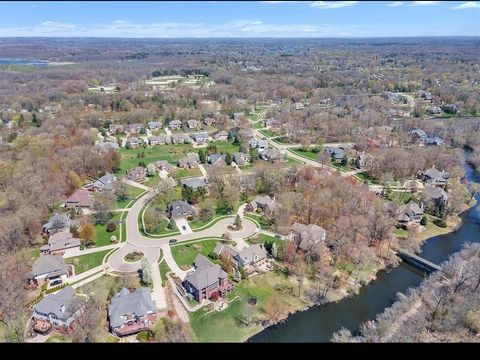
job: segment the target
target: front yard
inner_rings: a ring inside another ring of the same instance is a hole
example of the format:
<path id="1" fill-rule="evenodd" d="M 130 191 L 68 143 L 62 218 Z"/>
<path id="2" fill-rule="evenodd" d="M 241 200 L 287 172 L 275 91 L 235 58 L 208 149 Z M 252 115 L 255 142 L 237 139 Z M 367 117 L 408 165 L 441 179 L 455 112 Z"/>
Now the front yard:
<path id="1" fill-rule="evenodd" d="M 323 151 L 324 150 L 320 147 L 321 148 L 312 148 L 306 151 L 304 149 L 300 148 L 290 148 L 289 150 L 299 156 L 306 158 L 310 160 L 317 161 L 318 157 Z"/>
<path id="2" fill-rule="evenodd" d="M 120 238 L 120 226 L 119 222 L 122 214 L 122 212 L 119 212 L 114 215 L 109 222 L 113 222 L 116 226 L 116 230 L 112 232 L 107 232 L 107 224 L 98 224 L 94 225 L 96 238 L 95 247 L 99 247 L 112 244 L 110 240 L 111 236 L 115 236 L 119 242 Z"/>
<path id="3" fill-rule="evenodd" d="M 75 265 L 75 274 L 79 274 L 98 266 L 102 264 L 103 259 L 107 253 L 112 250 L 105 250 L 97 252 L 88 254 L 66 259 L 66 263 Z"/>
<path id="4" fill-rule="evenodd" d="M 178 169 L 171 173 L 171 177 L 176 180 L 186 178 L 193 177 L 202 176 L 202 171 L 198 168 L 195 168 L 191 169 Z"/>
<path id="5" fill-rule="evenodd" d="M 212 252 L 216 245 L 220 240 L 210 239 L 212 240 L 207 240 L 182 244 L 175 245 L 171 246 L 172 255 L 175 261 L 182 269 L 191 267 L 197 254 L 201 253 L 203 255 L 208 257 L 208 254 Z"/>

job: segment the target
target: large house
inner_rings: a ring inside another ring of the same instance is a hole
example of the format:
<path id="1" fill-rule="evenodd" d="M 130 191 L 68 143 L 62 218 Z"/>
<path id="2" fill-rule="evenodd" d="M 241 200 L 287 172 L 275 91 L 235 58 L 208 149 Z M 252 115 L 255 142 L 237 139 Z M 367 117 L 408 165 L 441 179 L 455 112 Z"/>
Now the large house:
<path id="1" fill-rule="evenodd" d="M 200 127 L 201 125 L 200 121 L 193 119 L 187 121 L 187 125 L 189 129 L 196 129 Z"/>
<path id="2" fill-rule="evenodd" d="M 226 164 L 226 155 L 222 154 L 211 154 L 209 155 L 208 156 L 208 161 L 211 165 L 222 164 L 222 165 Z"/>
<path id="3" fill-rule="evenodd" d="M 192 136 L 193 140 L 198 144 L 196 145 L 200 145 L 208 143 L 209 139 L 209 138 L 208 134 L 204 133 L 200 133 L 196 134 L 193 134 Z"/>
<path id="4" fill-rule="evenodd" d="M 201 303 L 203 299 L 208 299 L 221 297 L 225 297 L 228 292 L 234 289 L 233 285 L 228 280 L 228 275 L 218 264 L 214 264 L 207 258 L 201 254 L 198 254 L 194 262 L 195 272 L 188 273 L 182 284 L 183 288 L 196 300 Z"/>
<path id="5" fill-rule="evenodd" d="M 76 294 L 74 289 L 69 285 L 61 290 L 56 294 L 49 294 L 33 306 L 33 329 L 37 332 L 44 334 L 48 333 L 52 330 L 65 334 L 70 333 L 73 329 L 76 321 L 83 312 L 85 308 L 85 303 L 86 299 Z"/>
<path id="6" fill-rule="evenodd" d="M 185 143 L 185 138 L 186 140 L 187 136 L 183 134 L 172 134 L 170 138 L 172 144 L 181 144 Z"/>
<path id="7" fill-rule="evenodd" d="M 73 193 L 69 198 L 65 200 L 65 207 L 75 207 L 88 208 L 92 207 L 93 203 L 93 200 L 89 191 L 81 189 L 79 189 Z"/>
<path id="8" fill-rule="evenodd" d="M 67 278 L 72 275 L 73 272 L 71 266 L 65 264 L 63 259 L 61 256 L 53 255 L 42 255 L 34 262 L 32 272 L 29 278 L 30 284 L 37 286 L 42 284 L 46 282 L 51 286 L 59 285 L 65 283 Z"/>
<path id="9" fill-rule="evenodd" d="M 399 224 L 403 225 L 416 224 L 420 224 L 424 213 L 423 210 L 423 204 L 418 205 L 415 201 L 410 201 L 409 203 L 399 208 L 397 214 L 397 220 Z"/>
<path id="10" fill-rule="evenodd" d="M 157 310 L 155 301 L 151 298 L 151 290 L 148 288 L 139 288 L 132 292 L 123 287 L 120 292 L 115 295 L 112 299 L 108 311 L 109 328 L 112 334 L 119 336 L 127 336 L 150 328 L 157 318 Z"/>
<path id="11" fill-rule="evenodd" d="M 264 120 L 264 125 L 267 130 L 268 129 L 279 126 L 281 122 L 273 118 L 272 118 Z"/>
<path id="12" fill-rule="evenodd" d="M 228 132 L 222 130 L 214 134 L 213 138 L 217 141 L 226 141 L 228 138 Z"/>
<path id="13" fill-rule="evenodd" d="M 132 137 L 127 140 L 125 145 L 127 149 L 134 149 L 139 148 L 142 143 L 142 141 L 136 137 Z"/>
<path id="14" fill-rule="evenodd" d="M 449 197 L 448 193 L 441 188 L 432 186 L 425 186 L 422 192 L 421 196 L 424 203 L 426 207 L 432 208 L 444 206 L 447 204 Z"/>
<path id="15" fill-rule="evenodd" d="M 120 133 L 124 132 L 124 126 L 120 124 L 109 124 L 109 134 L 111 134 L 111 135 Z"/>
<path id="16" fill-rule="evenodd" d="M 158 136 L 152 136 L 148 138 L 149 145 L 152 146 L 160 145 L 164 145 L 166 141 L 166 139 L 165 135 L 162 134 Z"/>
<path id="17" fill-rule="evenodd" d="M 177 200 L 173 202 L 169 205 L 170 218 L 174 219 L 186 217 L 193 216 L 197 213 L 196 212 L 195 208 L 187 202 L 182 200 Z"/>
<path id="18" fill-rule="evenodd" d="M 49 222 L 43 225 L 42 229 L 44 233 L 49 234 L 53 234 L 53 233 L 67 229 L 69 229 L 71 225 L 71 220 L 68 214 L 55 213 L 49 220 Z"/>
<path id="19" fill-rule="evenodd" d="M 139 123 L 135 123 L 133 124 L 129 124 L 125 126 L 125 128 L 126 132 L 135 133 L 139 133 L 143 127 L 143 125 Z"/>
<path id="20" fill-rule="evenodd" d="M 176 169 L 165 160 L 158 160 L 153 163 L 158 171 L 163 171 L 170 172 Z"/>
<path id="21" fill-rule="evenodd" d="M 264 212 L 272 212 L 277 205 L 275 201 L 275 198 L 271 198 L 269 195 L 263 196 L 257 195 L 255 199 L 251 202 L 246 205 L 245 210 L 248 211 L 254 211 L 259 208 L 260 209 Z"/>
<path id="22" fill-rule="evenodd" d="M 251 159 L 251 156 L 248 154 L 242 152 L 238 152 L 233 155 L 233 159 L 235 163 L 239 166 L 241 166 L 245 165 L 249 163 Z"/>
<path id="23" fill-rule="evenodd" d="M 181 128 L 182 124 L 183 123 L 179 120 L 173 120 L 169 122 L 169 125 L 168 125 L 171 130 L 176 130 Z"/>
<path id="24" fill-rule="evenodd" d="M 79 238 L 74 238 L 72 233 L 68 230 L 55 233 L 49 237 L 48 244 L 42 246 L 40 249 L 41 254 L 59 254 L 64 255 L 65 253 L 79 250 L 81 243 Z"/>
<path id="25" fill-rule="evenodd" d="M 247 270 L 247 272 L 254 271 L 257 267 L 262 265 L 266 261 L 267 257 L 267 252 L 263 244 L 256 244 L 243 248 L 240 252 L 231 247 L 222 243 L 218 243 L 215 248 L 214 251 L 218 256 L 222 255 L 227 254 L 231 256 L 233 260 L 233 264 L 236 269 L 242 268 Z"/>
<path id="26" fill-rule="evenodd" d="M 360 154 L 355 158 L 354 163 L 357 168 L 360 169 L 370 168 L 372 166 L 374 159 L 372 155 L 368 154 Z"/>
<path id="27" fill-rule="evenodd" d="M 86 184 L 86 188 L 99 191 L 109 191 L 113 190 L 114 183 L 116 183 L 117 179 L 115 175 L 110 173 L 107 173 L 94 182 L 87 185 Z"/>
<path id="28" fill-rule="evenodd" d="M 208 186 L 208 180 L 202 177 L 197 177 L 195 178 L 189 178 L 181 180 L 181 182 L 182 186 L 191 188 L 192 189 L 204 188 Z"/>
<path id="29" fill-rule="evenodd" d="M 132 181 L 139 182 L 144 181 L 146 177 L 147 173 L 147 172 L 146 168 L 142 167 L 136 167 L 128 172 L 127 175 L 127 179 Z"/>
<path id="30" fill-rule="evenodd" d="M 346 159 L 346 154 L 344 150 L 340 148 L 336 147 L 326 147 L 324 152 L 328 154 L 331 158 L 332 160 L 337 161 L 341 161 L 345 159 Z"/>
<path id="31" fill-rule="evenodd" d="M 119 148 L 119 144 L 115 141 L 96 141 L 95 144 L 95 146 L 100 153 L 105 154 L 112 150 L 120 149 Z"/>
<path id="32" fill-rule="evenodd" d="M 190 169 L 198 167 L 199 156 L 198 153 L 187 153 L 186 156 L 179 161 L 178 166 L 182 168 Z"/>
<path id="33" fill-rule="evenodd" d="M 309 250 L 321 241 L 325 240 L 326 236 L 326 231 L 321 227 L 315 224 L 311 224 L 307 225 L 295 222 L 291 228 L 291 232 L 289 235 L 290 240 L 294 242 L 301 250 L 307 251 Z"/>
<path id="34" fill-rule="evenodd" d="M 203 121 L 206 126 L 213 126 L 217 124 L 217 120 L 214 118 L 210 117 L 206 117 Z"/>
<path id="35" fill-rule="evenodd" d="M 260 156 L 262 160 L 273 162 L 278 162 L 282 160 L 283 160 L 283 156 L 279 150 L 275 149 L 268 149 L 261 152 Z"/>
<path id="36" fill-rule="evenodd" d="M 441 171 L 435 168 L 432 168 L 427 170 L 420 173 L 420 177 L 422 181 L 430 185 L 435 186 L 442 186 L 446 185 L 448 180 L 450 176 L 449 173 L 443 170 Z"/>
<path id="37" fill-rule="evenodd" d="M 252 138 L 249 142 L 249 146 L 252 148 L 259 149 L 257 150 L 261 152 L 269 148 L 268 141 L 266 140 Z"/>
<path id="38" fill-rule="evenodd" d="M 442 109 L 438 106 L 434 105 L 427 107 L 426 111 L 431 114 L 440 114 L 442 113 Z"/>
<path id="39" fill-rule="evenodd" d="M 158 129 L 162 128 L 162 123 L 157 121 L 150 121 L 148 124 L 149 129 L 152 130 Z"/>

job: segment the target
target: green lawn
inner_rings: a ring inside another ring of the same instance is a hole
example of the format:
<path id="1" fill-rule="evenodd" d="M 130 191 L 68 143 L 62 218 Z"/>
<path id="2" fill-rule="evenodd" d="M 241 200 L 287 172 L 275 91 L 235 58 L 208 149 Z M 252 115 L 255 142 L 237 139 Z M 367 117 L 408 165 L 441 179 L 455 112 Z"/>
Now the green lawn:
<path id="1" fill-rule="evenodd" d="M 119 238 L 119 234 L 120 234 L 119 230 L 120 224 L 116 223 L 121 220 L 120 219 L 122 213 L 120 212 L 119 212 L 115 214 L 115 216 L 110 220 L 116 224 L 116 230 L 112 232 L 107 232 L 106 229 L 107 226 L 103 224 L 97 224 L 94 226 L 95 230 L 96 238 L 95 247 L 99 247 L 112 244 L 111 243 L 110 239 L 112 235 L 116 236 L 118 240 Z"/>
<path id="2" fill-rule="evenodd" d="M 102 264 L 103 259 L 107 253 L 112 250 L 105 250 L 94 253 L 83 255 L 72 258 L 66 259 L 66 263 L 73 264 L 78 263 L 75 267 L 75 273 L 78 274 L 82 273 L 88 270 L 98 266 Z"/>
<path id="3" fill-rule="evenodd" d="M 314 149 L 310 149 L 307 151 L 305 151 L 301 148 L 291 148 L 288 150 L 299 156 L 312 160 L 316 161 L 318 158 L 319 154 L 323 153 L 322 152 L 322 148 L 319 148 L 318 151 L 314 152 L 316 151 Z"/>
<path id="4" fill-rule="evenodd" d="M 156 185 L 160 182 L 160 178 L 158 174 L 153 175 L 155 176 L 147 177 L 147 180 L 144 182 L 142 184 L 149 187 L 152 187 Z"/>
<path id="5" fill-rule="evenodd" d="M 355 175 L 355 177 L 364 182 L 366 181 L 369 184 L 373 184 L 377 183 L 368 173 L 364 172 L 365 173 L 359 173 Z"/>
<path id="6" fill-rule="evenodd" d="M 239 152 L 240 146 L 241 145 L 235 145 L 231 142 L 227 141 L 214 141 L 209 143 L 209 145 L 215 145 L 217 148 L 218 153 L 224 153 L 229 152 L 233 155 L 234 153 Z"/>
<path id="7" fill-rule="evenodd" d="M 271 225 L 269 221 L 265 219 L 262 215 L 253 215 L 257 213 L 248 213 L 244 216 L 255 221 L 259 224 L 262 229 L 267 230 L 271 228 Z"/>
<path id="8" fill-rule="evenodd" d="M 211 252 L 212 252 L 219 240 L 205 240 L 191 243 L 175 245 L 171 247 L 172 254 L 175 261 L 180 267 L 187 267 L 192 265 L 197 254 L 200 253 L 206 256 Z"/>
<path id="9" fill-rule="evenodd" d="M 167 279 L 167 274 L 170 270 L 170 269 L 165 261 L 162 261 L 159 265 L 160 272 L 162 280 L 162 286 L 165 286 Z"/>
<path id="10" fill-rule="evenodd" d="M 412 198 L 412 193 L 406 192 L 392 192 L 392 201 L 395 201 L 401 203 L 408 203 Z"/>
<path id="11" fill-rule="evenodd" d="M 247 240 L 248 243 L 255 244 L 262 244 L 274 242 L 276 244 L 277 250 L 277 255 L 281 257 L 282 253 L 286 241 L 279 238 L 270 236 L 265 234 L 261 234 Z"/>
<path id="12" fill-rule="evenodd" d="M 32 260 L 33 260 L 37 259 L 40 255 L 40 249 L 38 248 L 31 248 L 29 250 L 30 252 L 30 256 Z"/>
<path id="13" fill-rule="evenodd" d="M 395 227 L 393 231 L 393 232 L 396 236 L 403 237 L 408 237 L 408 231 L 402 228 L 399 228 Z"/>
<path id="14" fill-rule="evenodd" d="M 202 220 L 193 221 L 189 222 L 189 225 L 192 230 L 195 230 L 203 227 L 211 222 L 213 223 L 210 225 L 213 225 L 219 220 L 227 216 L 223 215 L 215 215 L 213 218 L 207 221 L 200 221 Z"/>
<path id="15" fill-rule="evenodd" d="M 206 314 L 207 310 L 205 307 L 193 313 L 190 313 L 190 326 L 198 342 L 243 342 L 256 333 L 262 330 L 262 326 L 258 322 L 249 326 L 244 326 L 238 322 L 237 317 L 246 313 L 250 310 L 253 318 L 260 320 L 264 317 L 264 309 L 267 302 L 274 296 L 286 307 L 299 309 L 311 304 L 291 294 L 290 291 L 285 291 L 286 288 L 293 288 L 292 284 L 284 274 L 271 271 L 265 274 L 249 278 L 235 285 L 235 289 L 228 297 L 231 299 L 238 295 L 239 298 L 230 303 L 226 309 L 220 312 L 213 312 Z M 257 297 L 257 303 L 255 307 L 250 307 L 247 302 L 250 297 Z"/>
<path id="16" fill-rule="evenodd" d="M 349 171 L 354 169 L 351 164 L 347 163 L 348 164 L 342 164 L 339 162 L 333 161 L 328 165 L 330 165 L 339 169 L 343 171 Z"/>
<path id="17" fill-rule="evenodd" d="M 262 124 L 260 123 L 262 122 L 257 122 L 253 124 L 252 123 L 252 128 L 257 129 L 262 129 L 264 128 Z"/>
<path id="18" fill-rule="evenodd" d="M 191 169 L 178 169 L 171 174 L 171 177 L 177 180 L 180 179 L 187 178 L 191 177 L 202 176 L 202 173 L 200 169 L 198 168 L 195 168 Z"/>
<path id="19" fill-rule="evenodd" d="M 131 185 L 126 184 L 127 190 L 127 199 L 123 200 L 117 200 L 116 207 L 120 209 L 121 208 L 126 208 L 129 203 L 138 196 L 145 192 L 145 190 L 139 188 Z M 134 204 L 132 202 L 132 204 L 130 206 Z"/>
<path id="20" fill-rule="evenodd" d="M 259 130 L 259 132 L 265 136 L 270 137 L 280 136 L 282 134 L 280 134 L 276 132 L 271 130 L 263 129 L 264 130 Z"/>

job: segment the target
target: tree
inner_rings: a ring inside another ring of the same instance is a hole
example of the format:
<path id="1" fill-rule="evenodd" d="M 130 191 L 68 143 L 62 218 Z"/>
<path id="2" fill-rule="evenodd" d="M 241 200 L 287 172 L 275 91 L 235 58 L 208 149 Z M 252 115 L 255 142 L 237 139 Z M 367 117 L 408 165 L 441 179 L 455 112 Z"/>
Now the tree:
<path id="1" fill-rule="evenodd" d="M 94 216 L 97 222 L 101 224 L 106 224 L 111 217 L 111 214 L 116 205 L 116 199 L 114 194 L 109 192 L 102 192 L 97 195 L 94 202 L 93 209 L 95 212 Z"/>
<path id="2" fill-rule="evenodd" d="M 206 163 L 207 161 L 207 157 L 205 149 L 199 149 L 198 152 L 199 158 L 199 162 L 202 163 Z"/>
<path id="3" fill-rule="evenodd" d="M 141 261 L 141 280 L 144 285 L 148 285 L 150 284 L 152 280 L 151 275 L 151 269 L 150 264 L 146 256 L 144 256 Z"/>
<path id="4" fill-rule="evenodd" d="M 231 213 L 233 209 L 231 205 L 225 199 L 221 199 L 217 201 L 217 205 L 216 210 L 217 214 L 222 215 L 227 215 Z"/>
<path id="5" fill-rule="evenodd" d="M 96 239 L 96 235 L 94 226 L 90 223 L 87 223 L 80 226 L 79 231 L 79 235 L 82 240 L 82 242 L 85 246 L 89 246 L 95 244 Z"/>
<path id="6" fill-rule="evenodd" d="M 215 214 L 215 211 L 214 200 L 208 198 L 199 204 L 200 211 L 199 209 L 199 214 L 198 216 L 200 221 L 206 222 L 212 219 Z"/>
<path id="7" fill-rule="evenodd" d="M 277 246 L 275 242 L 273 242 L 270 249 L 270 253 L 273 258 L 277 258 L 278 250 L 277 251 Z"/>
<path id="8" fill-rule="evenodd" d="M 279 322 L 284 318 L 286 310 L 285 307 L 277 297 L 278 296 L 274 295 L 266 302 L 264 309 L 265 316 L 267 321 L 273 324 L 275 324 Z"/>
<path id="9" fill-rule="evenodd" d="M 235 219 L 234 224 L 234 225 L 237 230 L 241 229 L 242 227 L 242 220 L 239 214 L 238 213 Z"/>
<path id="10" fill-rule="evenodd" d="M 225 160 L 227 165 L 231 165 L 232 161 L 233 157 L 232 159 L 232 154 L 230 152 L 226 152 L 225 157 L 226 155 L 226 160 Z"/>
<path id="11" fill-rule="evenodd" d="M 114 192 L 116 196 L 118 201 L 123 201 L 127 199 L 128 199 L 129 194 L 127 184 L 124 182 L 122 181 L 118 181 L 114 183 Z"/>

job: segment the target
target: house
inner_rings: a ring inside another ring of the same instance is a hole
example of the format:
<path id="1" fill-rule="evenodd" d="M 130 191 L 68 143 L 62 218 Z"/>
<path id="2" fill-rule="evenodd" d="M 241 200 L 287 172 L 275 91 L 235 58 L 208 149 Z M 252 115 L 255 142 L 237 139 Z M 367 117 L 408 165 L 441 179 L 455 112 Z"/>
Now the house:
<path id="1" fill-rule="evenodd" d="M 223 244 L 219 242 L 214 249 L 214 253 L 215 253 L 219 256 L 223 254 L 227 254 L 231 256 L 233 260 L 233 263 L 236 269 L 243 268 L 249 270 L 254 270 L 255 267 L 260 266 L 266 261 L 267 257 L 267 252 L 263 244 L 256 244 L 246 247 L 239 251 L 227 245 Z"/>
<path id="2" fill-rule="evenodd" d="M 128 172 L 127 175 L 127 179 L 132 181 L 139 182 L 144 181 L 146 177 L 147 173 L 147 172 L 146 168 L 142 167 L 136 167 Z"/>
<path id="3" fill-rule="evenodd" d="M 420 224 L 423 216 L 423 204 L 418 205 L 415 201 L 410 201 L 409 203 L 399 208 L 398 212 L 397 221 L 402 225 L 416 224 Z"/>
<path id="4" fill-rule="evenodd" d="M 208 180 L 202 177 L 198 177 L 196 178 L 189 178 L 181 180 L 181 182 L 182 186 L 191 188 L 192 189 L 204 188 L 208 186 Z"/>
<path id="5" fill-rule="evenodd" d="M 397 102 L 401 100 L 401 98 L 400 94 L 395 93 L 388 91 L 384 91 L 383 93 L 382 91 L 381 97 L 388 100 L 392 102 Z"/>
<path id="6" fill-rule="evenodd" d="M 153 130 L 162 128 L 162 123 L 157 121 L 150 121 L 152 122 L 148 122 L 148 126 L 150 130 Z"/>
<path id="7" fill-rule="evenodd" d="M 168 125 L 171 130 L 177 130 L 181 128 L 182 124 L 183 123 L 179 120 L 173 120 L 169 122 L 169 125 Z"/>
<path id="8" fill-rule="evenodd" d="M 79 238 L 74 238 L 72 233 L 68 230 L 55 233 L 49 237 L 48 244 L 42 246 L 40 249 L 41 254 L 51 254 L 53 255 L 58 254 L 63 255 L 67 252 L 70 253 L 80 249 L 81 242 Z"/>
<path id="9" fill-rule="evenodd" d="M 269 148 L 268 141 L 266 140 L 252 138 L 249 142 L 249 146 L 252 148 L 255 148 L 260 152 L 265 150 Z"/>
<path id="10" fill-rule="evenodd" d="M 318 103 L 321 105 L 331 105 L 332 100 L 329 98 L 327 98 L 322 100 Z"/>
<path id="11" fill-rule="evenodd" d="M 194 216 L 196 213 L 196 211 L 194 207 L 185 201 L 181 200 L 177 200 L 173 202 L 169 205 L 169 207 L 170 217 L 174 219 L 179 218 L 181 218 L 190 216 Z"/>
<path id="12" fill-rule="evenodd" d="M 142 141 L 136 137 L 132 137 L 132 138 L 127 139 L 125 147 L 128 149 L 135 149 L 139 147 L 142 143 Z"/>
<path id="13" fill-rule="evenodd" d="M 61 256 L 53 255 L 46 254 L 41 256 L 35 261 L 33 265 L 32 272 L 29 278 L 30 284 L 38 286 L 46 282 L 51 286 L 59 285 L 65 283 L 68 277 L 72 275 L 73 271 L 72 270 L 71 265 L 65 264 L 63 259 Z"/>
<path id="14" fill-rule="evenodd" d="M 112 299 L 108 311 L 109 331 L 116 336 L 125 336 L 137 333 L 143 330 L 148 330 L 157 319 L 157 308 L 156 303 L 151 296 L 151 290 L 145 287 L 139 288 L 132 292 L 124 287 Z"/>
<path id="15" fill-rule="evenodd" d="M 163 171 L 170 172 L 176 169 L 165 160 L 158 160 L 154 163 L 158 171 Z"/>
<path id="16" fill-rule="evenodd" d="M 150 146 L 163 145 L 165 144 L 166 140 L 165 135 L 161 134 L 163 135 L 149 137 L 148 140 Z"/>
<path id="17" fill-rule="evenodd" d="M 430 185 L 437 186 L 442 186 L 446 185 L 448 180 L 450 176 L 449 173 L 443 170 L 441 171 L 435 168 L 432 168 L 427 170 L 420 173 L 420 177 L 422 181 Z"/>
<path id="18" fill-rule="evenodd" d="M 245 119 L 245 113 L 243 112 L 237 112 L 239 113 L 234 113 L 233 116 L 234 121 L 240 121 Z"/>
<path id="19" fill-rule="evenodd" d="M 260 156 L 262 160 L 264 160 L 272 162 L 278 162 L 282 160 L 283 158 L 283 156 L 279 150 L 275 149 L 268 149 L 261 152 Z"/>
<path id="20" fill-rule="evenodd" d="M 198 153 L 187 153 L 186 156 L 179 161 L 178 166 L 182 168 L 190 169 L 198 167 L 199 156 Z"/>
<path id="21" fill-rule="evenodd" d="M 266 129 L 270 129 L 270 128 L 279 126 L 280 124 L 281 123 L 277 120 L 273 118 L 269 118 L 271 119 L 266 119 L 264 122 L 264 127 L 265 125 Z"/>
<path id="22" fill-rule="evenodd" d="M 333 161 L 342 161 L 346 159 L 346 154 L 344 150 L 340 148 L 336 147 L 326 147 L 324 152 L 329 154 Z"/>
<path id="23" fill-rule="evenodd" d="M 226 141 L 228 138 L 228 132 L 222 130 L 214 134 L 213 138 L 217 141 Z"/>
<path id="24" fill-rule="evenodd" d="M 199 133 L 197 134 L 193 134 L 192 136 L 193 140 L 198 144 L 196 145 L 201 145 L 209 142 L 209 138 L 208 134 L 204 133 Z"/>
<path id="25" fill-rule="evenodd" d="M 441 146 L 444 142 L 443 139 L 437 136 L 432 136 L 434 137 L 427 137 L 424 142 L 425 145 L 437 146 Z"/>
<path id="26" fill-rule="evenodd" d="M 55 213 L 49 220 L 49 222 L 43 225 L 42 229 L 44 233 L 50 234 L 67 229 L 69 229 L 71 224 L 71 220 L 69 216 L 66 214 Z"/>
<path id="27" fill-rule="evenodd" d="M 372 155 L 368 154 L 360 154 L 355 158 L 354 163 L 357 168 L 360 169 L 370 168 L 372 166 L 374 159 Z"/>
<path id="28" fill-rule="evenodd" d="M 89 191 L 81 189 L 79 189 L 73 193 L 69 198 L 65 200 L 65 207 L 75 207 L 88 208 L 92 207 L 93 203 L 93 200 Z"/>
<path id="29" fill-rule="evenodd" d="M 225 297 L 228 292 L 234 289 L 233 285 L 228 280 L 228 275 L 218 264 L 214 264 L 207 258 L 201 254 L 198 254 L 194 262 L 195 271 L 188 273 L 182 284 L 183 288 L 196 300 L 201 303 L 203 299 L 208 299 L 221 297 Z"/>
<path id="30" fill-rule="evenodd" d="M 171 143 L 174 144 L 183 144 L 185 141 L 185 136 L 182 134 L 172 134 L 171 137 Z"/>
<path id="31" fill-rule="evenodd" d="M 271 198 L 269 195 L 263 196 L 257 195 L 255 199 L 251 202 L 246 205 L 245 210 L 251 212 L 257 210 L 255 209 L 260 209 L 264 212 L 270 211 L 270 212 L 274 210 L 274 209 L 277 205 L 275 201 L 275 198 Z"/>
<path id="32" fill-rule="evenodd" d="M 424 130 L 420 129 L 416 128 L 418 129 L 413 129 L 409 131 L 409 133 L 412 137 L 417 139 L 421 142 L 424 142 L 428 137 Z"/>
<path id="33" fill-rule="evenodd" d="M 95 146 L 100 153 L 105 154 L 112 150 L 120 149 L 119 148 L 119 146 L 117 142 L 113 141 L 96 141 L 95 144 Z"/>
<path id="34" fill-rule="evenodd" d="M 220 154 L 212 154 L 208 155 L 208 161 L 211 165 L 218 164 L 226 164 L 226 155 Z"/>
<path id="35" fill-rule="evenodd" d="M 206 117 L 203 121 L 206 126 L 213 126 L 217 124 L 217 120 L 214 118 L 210 117 Z"/>
<path id="36" fill-rule="evenodd" d="M 37 333 L 46 334 L 53 330 L 64 334 L 68 334 L 73 330 L 76 321 L 81 315 L 85 308 L 85 298 L 76 294 L 74 289 L 70 286 L 67 286 L 55 294 L 49 294 L 33 306 L 33 313 L 32 317 L 33 321 L 33 328 Z"/>
<path id="37" fill-rule="evenodd" d="M 114 134 L 123 133 L 124 131 L 124 126 L 120 124 L 109 124 L 109 134 Z"/>
<path id="38" fill-rule="evenodd" d="M 434 105 L 427 107 L 426 111 L 431 114 L 440 114 L 442 113 L 442 109 L 438 106 Z"/>
<path id="39" fill-rule="evenodd" d="M 445 104 L 442 106 L 442 110 L 447 113 L 450 114 L 454 114 L 458 112 L 459 111 L 458 107 L 454 104 Z"/>
<path id="40" fill-rule="evenodd" d="M 291 228 L 291 232 L 289 235 L 290 240 L 294 242 L 301 250 L 307 251 L 317 244 L 321 241 L 325 240 L 326 236 L 326 231 L 321 227 L 315 224 L 311 224 L 307 225 L 295 222 Z"/>
<path id="41" fill-rule="evenodd" d="M 241 166 L 245 165 L 249 163 L 251 159 L 251 156 L 248 154 L 240 152 L 233 154 L 233 159 L 235 163 L 239 166 Z"/>
<path id="42" fill-rule="evenodd" d="M 429 92 L 423 90 L 419 90 L 418 93 L 419 96 L 425 100 L 429 100 L 428 101 L 432 100 L 432 94 Z"/>
<path id="43" fill-rule="evenodd" d="M 115 175 L 110 173 L 106 173 L 106 174 L 99 178 L 99 179 L 92 183 L 87 185 L 86 188 L 100 191 L 104 191 L 106 190 L 108 191 L 113 190 L 113 186 L 117 181 L 117 179 Z"/>
<path id="44" fill-rule="evenodd" d="M 196 129 L 200 127 L 201 125 L 201 124 L 198 120 L 192 119 L 187 121 L 187 127 L 190 129 Z"/>
<path id="45" fill-rule="evenodd" d="M 304 108 L 304 107 L 303 103 L 299 102 L 295 103 L 295 110 L 303 110 Z"/>
<path id="46" fill-rule="evenodd" d="M 426 207 L 435 207 L 444 206 L 447 204 L 449 197 L 448 193 L 443 190 L 442 188 L 430 186 L 425 186 L 422 192 L 421 196 L 424 203 Z"/>
<path id="47" fill-rule="evenodd" d="M 139 133 L 144 128 L 142 124 L 138 123 L 133 123 L 135 124 L 129 124 L 125 126 L 125 128 L 126 132 L 133 133 Z"/>

